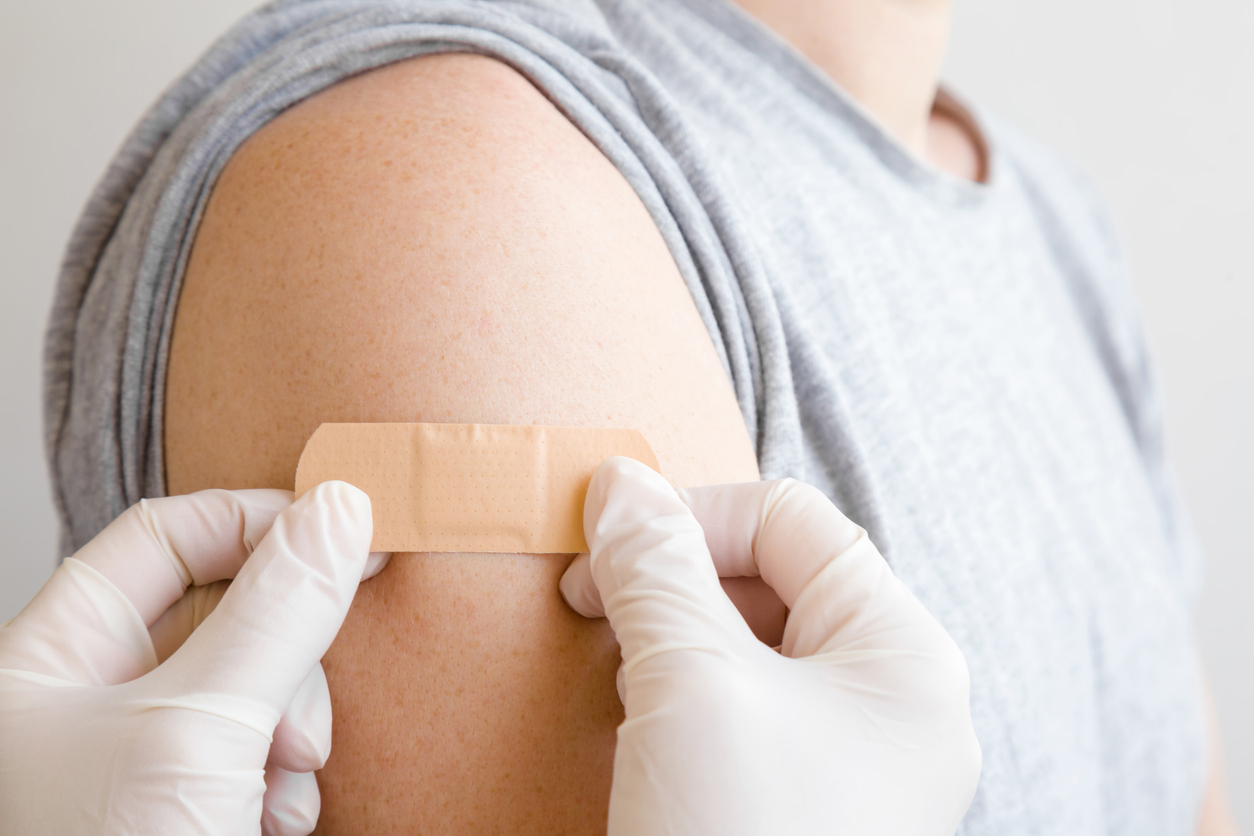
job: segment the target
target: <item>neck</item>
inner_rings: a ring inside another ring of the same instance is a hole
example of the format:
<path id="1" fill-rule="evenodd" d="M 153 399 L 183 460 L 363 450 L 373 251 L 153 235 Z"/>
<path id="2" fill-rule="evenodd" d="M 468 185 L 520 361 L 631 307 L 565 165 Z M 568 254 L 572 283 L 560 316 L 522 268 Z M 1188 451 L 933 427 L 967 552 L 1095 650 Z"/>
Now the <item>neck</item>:
<path id="1" fill-rule="evenodd" d="M 923 158 L 928 157 L 929 125 L 949 31 L 951 0 L 734 0 L 737 4 L 788 41 L 858 101 L 899 141 Z"/>

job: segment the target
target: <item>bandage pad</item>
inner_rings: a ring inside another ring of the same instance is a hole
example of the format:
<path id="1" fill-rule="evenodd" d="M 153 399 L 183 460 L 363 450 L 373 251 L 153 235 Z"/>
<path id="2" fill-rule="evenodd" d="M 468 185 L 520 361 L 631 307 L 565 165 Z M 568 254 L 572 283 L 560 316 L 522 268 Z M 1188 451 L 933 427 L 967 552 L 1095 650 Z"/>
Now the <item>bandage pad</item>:
<path id="1" fill-rule="evenodd" d="M 617 455 L 631 457 L 658 471 L 657 457 L 640 431 L 628 429 L 471 424 L 406 423 L 376 424 L 322 424 L 308 440 L 298 464 L 295 491 L 298 496 L 327 480 L 342 480 L 364 491 L 371 499 L 374 528 L 371 551 L 567 553 L 587 552 L 582 522 L 584 500 L 592 474 L 604 459 Z"/>

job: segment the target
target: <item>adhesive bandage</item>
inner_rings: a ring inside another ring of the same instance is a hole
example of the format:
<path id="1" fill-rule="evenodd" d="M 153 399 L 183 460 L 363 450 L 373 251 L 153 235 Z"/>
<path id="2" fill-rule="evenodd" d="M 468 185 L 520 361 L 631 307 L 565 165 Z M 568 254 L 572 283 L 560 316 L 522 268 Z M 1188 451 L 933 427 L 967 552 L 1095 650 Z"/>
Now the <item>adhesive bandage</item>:
<path id="1" fill-rule="evenodd" d="M 374 528 L 371 551 L 569 553 L 587 551 L 582 522 L 584 498 L 593 472 L 604 459 L 617 455 L 628 456 L 658 470 L 656 456 L 640 431 L 627 429 L 433 423 L 322 424 L 309 439 L 299 460 L 295 490 L 298 497 L 323 481 L 342 480 L 364 491 L 371 499 Z"/>

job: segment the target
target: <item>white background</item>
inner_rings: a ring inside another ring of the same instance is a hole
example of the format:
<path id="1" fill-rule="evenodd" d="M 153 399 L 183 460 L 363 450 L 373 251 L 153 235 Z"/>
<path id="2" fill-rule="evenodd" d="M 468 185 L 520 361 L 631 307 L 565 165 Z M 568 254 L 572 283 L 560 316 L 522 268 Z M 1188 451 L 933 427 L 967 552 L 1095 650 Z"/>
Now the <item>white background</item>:
<path id="1" fill-rule="evenodd" d="M 1254 135 L 1254 5 L 1245 0 L 958 0 L 947 78 L 955 89 L 1014 121 L 1078 161 L 1094 177 L 1111 204 L 1127 249 L 1167 399 L 1171 453 L 1209 556 L 1208 582 L 1198 615 L 1198 628 L 1220 715 L 1234 805 L 1245 830 L 1254 834 L 1254 608 L 1245 603 L 1254 581 L 1254 479 Z M 39 392 L 41 339 L 58 260 L 76 215 L 117 145 L 151 100 L 230 23 L 254 4 L 249 0 L 67 0 L 54 3 L 0 0 L 0 387 L 0 622 L 14 615 L 54 568 L 55 524 L 43 459 Z"/>

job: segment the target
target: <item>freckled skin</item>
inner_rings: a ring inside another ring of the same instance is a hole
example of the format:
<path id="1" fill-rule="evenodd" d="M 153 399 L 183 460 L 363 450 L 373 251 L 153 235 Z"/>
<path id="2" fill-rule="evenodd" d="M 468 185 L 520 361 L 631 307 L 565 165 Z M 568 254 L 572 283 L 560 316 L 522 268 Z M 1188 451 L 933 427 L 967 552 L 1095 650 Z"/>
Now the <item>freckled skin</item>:
<path id="1" fill-rule="evenodd" d="M 568 771 L 577 764 L 604 782 L 611 771 L 615 727 L 622 719 L 620 704 L 604 698 L 605 682 L 613 682 L 619 650 L 604 622 L 587 622 L 573 613 L 552 593 L 571 556 L 404 555 L 362 588 L 346 629 L 325 662 L 330 681 L 366 683 L 377 701 L 335 700 L 336 731 L 334 756 L 322 776 L 325 812 L 320 823 L 322 833 L 374 831 L 386 822 L 405 823 L 418 832 L 545 832 L 557 821 L 589 828 L 604 818 L 602 792 L 570 792 Z M 488 601 L 448 591 L 504 584 L 514 593 Z M 377 793 L 377 775 L 403 779 L 408 773 L 417 778 L 400 793 Z M 405 661 L 381 668 L 379 657 Z M 510 827 L 500 828 L 504 810 L 510 812 Z M 516 625 L 502 636 L 501 624 Z M 478 719 L 468 726 L 467 713 Z"/>
<path id="2" fill-rule="evenodd" d="M 346 81 L 288 110 L 245 143 L 222 173 L 197 235 L 179 306 L 171 350 L 166 417 L 167 480 L 172 494 L 208 488 L 291 487 L 302 444 L 321 422 L 436 421 L 635 427 L 646 433 L 666 475 L 681 486 L 757 479 L 753 450 L 722 368 L 664 242 L 634 193 L 608 161 L 530 83 L 501 63 L 471 55 L 414 58 Z M 335 709 L 332 757 L 319 777 L 324 802 L 319 832 L 329 834 L 603 833 L 620 705 L 614 684 L 619 652 L 606 622 L 583 620 L 563 605 L 556 587 L 570 555 L 400 555 L 361 588 L 339 636 L 324 660 Z"/>

